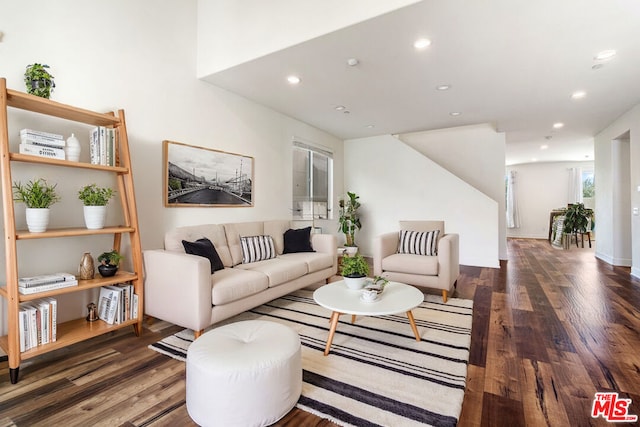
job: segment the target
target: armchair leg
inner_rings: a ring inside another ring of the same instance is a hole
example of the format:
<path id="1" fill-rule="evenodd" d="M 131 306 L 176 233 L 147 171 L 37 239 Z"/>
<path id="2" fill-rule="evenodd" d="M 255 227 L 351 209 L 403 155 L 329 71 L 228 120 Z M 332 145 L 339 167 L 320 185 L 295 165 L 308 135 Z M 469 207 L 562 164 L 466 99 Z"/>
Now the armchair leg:
<path id="1" fill-rule="evenodd" d="M 447 302 L 448 292 L 447 290 L 443 290 L 442 292 L 443 302 L 445 303 Z"/>
<path id="2" fill-rule="evenodd" d="M 200 329 L 202 330 L 194 331 L 194 339 L 197 339 L 198 338 L 203 334 L 204 330 L 205 329 Z"/>

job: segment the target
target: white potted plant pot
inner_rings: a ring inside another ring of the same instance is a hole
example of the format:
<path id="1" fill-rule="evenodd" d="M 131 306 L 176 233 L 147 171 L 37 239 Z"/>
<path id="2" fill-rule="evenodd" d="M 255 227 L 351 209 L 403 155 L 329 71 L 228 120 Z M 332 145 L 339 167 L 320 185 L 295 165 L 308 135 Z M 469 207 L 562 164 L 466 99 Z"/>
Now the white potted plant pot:
<path id="1" fill-rule="evenodd" d="M 348 256 L 352 256 L 356 254 L 358 251 L 358 247 L 356 246 L 346 246 L 345 248 L 345 252 Z"/>
<path id="2" fill-rule="evenodd" d="M 91 229 L 100 229 L 104 228 L 106 218 L 107 206 L 84 206 L 84 217 L 86 228 Z"/>
<path id="3" fill-rule="evenodd" d="M 361 289 L 365 286 L 367 277 L 366 276 L 358 277 L 350 277 L 344 276 L 343 279 L 346 285 L 349 289 L 354 289 L 356 290 Z"/>
<path id="4" fill-rule="evenodd" d="M 49 221 L 50 215 L 50 208 L 26 208 L 26 219 L 28 230 L 35 233 L 40 232 L 46 231 Z"/>

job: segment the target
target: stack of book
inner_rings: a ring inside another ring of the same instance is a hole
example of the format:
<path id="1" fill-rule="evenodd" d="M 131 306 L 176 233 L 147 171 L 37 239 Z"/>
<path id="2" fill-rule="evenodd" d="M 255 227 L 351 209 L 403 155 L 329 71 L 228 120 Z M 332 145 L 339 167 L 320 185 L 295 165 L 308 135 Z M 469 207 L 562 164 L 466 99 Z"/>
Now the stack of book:
<path id="1" fill-rule="evenodd" d="M 21 294 L 27 295 L 45 291 L 49 291 L 66 287 L 77 286 L 78 282 L 76 278 L 73 274 L 65 273 L 57 273 L 51 274 L 30 277 L 18 278 L 18 289 Z"/>
<path id="2" fill-rule="evenodd" d="M 113 128 L 108 128 L 103 126 L 99 126 L 92 129 L 90 133 L 90 158 L 91 164 L 115 166 L 116 162 L 116 146 L 117 130 Z"/>
<path id="3" fill-rule="evenodd" d="M 64 160 L 65 158 L 65 151 L 64 153 L 65 142 L 62 135 L 28 129 L 22 129 L 20 132 L 21 143 L 19 147 L 19 152 L 22 154 L 26 154 L 43 157 Z"/>
<path id="4" fill-rule="evenodd" d="M 57 338 L 57 300 L 53 298 L 43 298 L 37 300 L 21 303 L 19 313 L 20 351 L 23 352 L 32 348 L 52 342 L 55 342 Z"/>
<path id="5" fill-rule="evenodd" d="M 98 317 L 102 320 L 109 324 L 118 324 L 138 317 L 138 295 L 133 292 L 133 285 L 123 283 L 114 285 L 101 287 L 98 305 Z"/>

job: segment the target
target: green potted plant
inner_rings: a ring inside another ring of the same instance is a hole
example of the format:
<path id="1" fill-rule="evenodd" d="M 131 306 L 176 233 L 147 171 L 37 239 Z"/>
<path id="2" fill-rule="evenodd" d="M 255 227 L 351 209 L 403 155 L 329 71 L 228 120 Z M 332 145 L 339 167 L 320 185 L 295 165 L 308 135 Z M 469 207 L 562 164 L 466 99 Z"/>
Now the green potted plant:
<path id="1" fill-rule="evenodd" d="M 342 232 L 345 236 L 346 241 L 345 245 L 347 248 L 352 247 L 356 247 L 355 240 L 355 231 L 361 229 L 361 224 L 358 212 L 358 210 L 361 205 L 358 200 L 359 196 L 352 192 L 347 192 L 348 199 L 339 199 L 339 227 L 338 231 Z M 347 250 L 347 253 L 352 253 L 351 251 Z"/>
<path id="2" fill-rule="evenodd" d="M 61 199 L 56 191 L 56 184 L 49 184 L 45 179 L 39 179 L 23 184 L 19 181 L 13 183 L 14 201 L 25 203 L 26 207 L 26 220 L 28 228 L 30 232 L 45 232 L 49 223 L 50 211 L 49 207 Z"/>
<path id="3" fill-rule="evenodd" d="M 355 254 L 351 256 L 343 256 L 341 260 L 341 270 L 344 281 L 347 286 L 352 289 L 360 289 L 365 285 L 366 277 L 369 273 L 369 265 L 363 256 L 359 254 Z"/>
<path id="4" fill-rule="evenodd" d="M 590 209 L 586 209 L 582 203 L 576 203 L 569 206 L 564 213 L 563 234 L 564 232 L 565 242 L 568 243 L 571 234 L 578 233 L 586 233 L 589 225 L 589 220 L 592 216 L 592 212 Z M 568 248 L 568 244 L 564 246 Z"/>
<path id="5" fill-rule="evenodd" d="M 111 198 L 115 195 L 115 191 L 113 189 L 106 187 L 99 187 L 95 184 L 90 184 L 81 188 L 78 193 L 78 198 L 83 202 L 84 208 L 84 216 L 86 227 L 89 229 L 100 229 L 104 227 L 106 216 L 106 206 Z"/>
<path id="6" fill-rule="evenodd" d="M 37 96 L 49 99 L 52 91 L 55 87 L 54 78 L 48 71 L 49 66 L 45 64 L 34 63 L 27 66 L 24 75 L 24 79 L 28 93 Z"/>
<path id="7" fill-rule="evenodd" d="M 103 252 L 97 259 L 99 263 L 98 268 L 99 273 L 104 277 L 109 277 L 114 276 L 118 269 L 119 264 L 123 257 L 116 249 L 108 252 Z"/>

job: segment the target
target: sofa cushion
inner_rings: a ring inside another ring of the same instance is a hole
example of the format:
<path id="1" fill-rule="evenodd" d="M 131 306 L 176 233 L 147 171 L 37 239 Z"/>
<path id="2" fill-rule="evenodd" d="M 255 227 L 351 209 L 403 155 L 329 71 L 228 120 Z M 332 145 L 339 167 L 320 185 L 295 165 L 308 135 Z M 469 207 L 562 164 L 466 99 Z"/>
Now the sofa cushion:
<path id="1" fill-rule="evenodd" d="M 268 286 L 271 287 L 277 286 L 288 282 L 303 276 L 307 273 L 307 265 L 305 262 L 298 260 L 289 260 L 279 257 L 277 258 L 251 263 L 238 265 L 233 269 L 240 269 L 263 273 L 268 277 Z"/>
<path id="2" fill-rule="evenodd" d="M 291 221 L 285 220 L 269 220 L 264 222 L 263 226 L 265 235 L 271 235 L 275 243 L 276 251 L 278 255 L 282 254 L 284 249 L 284 235 L 285 231 L 291 228 Z"/>
<path id="3" fill-rule="evenodd" d="M 313 248 L 312 248 L 310 239 L 311 227 L 308 227 L 300 229 L 289 229 L 283 234 L 284 244 L 283 254 L 303 252 L 314 252 Z"/>
<path id="4" fill-rule="evenodd" d="M 276 257 L 275 245 L 271 236 L 267 235 L 262 235 L 258 236 L 244 236 L 240 238 L 242 254 L 242 263 L 244 264 L 256 262 L 274 258 Z"/>
<path id="5" fill-rule="evenodd" d="M 411 254 L 431 256 L 437 255 L 437 249 L 439 230 L 435 230 L 423 232 L 408 230 L 401 230 L 399 233 L 399 243 L 398 252 L 401 254 Z"/>
<path id="6" fill-rule="evenodd" d="M 208 238 L 213 244 L 225 267 L 232 267 L 233 261 L 225 232 L 225 226 L 218 224 L 206 224 L 204 225 L 186 226 L 177 228 L 166 232 L 164 242 L 165 249 L 169 251 L 180 252 L 184 253 L 185 251 L 181 240 L 194 241 L 201 238 Z"/>
<path id="7" fill-rule="evenodd" d="M 300 252 L 296 253 L 292 253 L 280 255 L 277 259 L 290 260 L 297 262 L 304 262 L 307 266 L 307 273 L 313 273 L 333 266 L 333 257 L 331 254 L 316 252 Z"/>
<path id="8" fill-rule="evenodd" d="M 217 272 L 211 276 L 212 288 L 212 305 L 220 305 L 230 303 L 258 293 L 268 288 L 268 278 L 265 274 L 255 271 L 232 268 L 226 268 Z"/>
<path id="9" fill-rule="evenodd" d="M 427 256 L 411 254 L 393 254 L 382 259 L 382 270 L 385 271 L 401 272 L 410 274 L 427 275 L 438 275 L 438 260 L 437 256 Z"/>
<path id="10" fill-rule="evenodd" d="M 215 271 L 222 270 L 224 266 L 214 246 L 210 240 L 206 238 L 196 240 L 195 242 L 190 242 L 186 240 L 181 240 L 186 253 L 207 258 L 210 262 L 212 275 Z"/>

